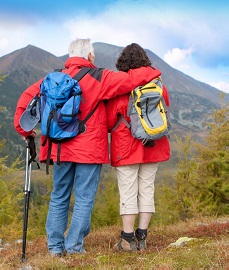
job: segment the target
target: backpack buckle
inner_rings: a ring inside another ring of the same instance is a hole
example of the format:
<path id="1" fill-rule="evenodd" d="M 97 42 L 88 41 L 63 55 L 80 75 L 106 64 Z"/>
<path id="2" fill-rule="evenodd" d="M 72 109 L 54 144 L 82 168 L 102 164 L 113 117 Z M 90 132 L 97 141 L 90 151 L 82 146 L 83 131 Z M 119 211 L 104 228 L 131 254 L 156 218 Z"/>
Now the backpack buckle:
<path id="1" fill-rule="evenodd" d="M 86 130 L 86 126 L 84 122 L 83 124 L 82 120 L 79 124 L 78 131 L 79 129 L 79 134 L 84 133 Z"/>
<path id="2" fill-rule="evenodd" d="M 142 143 L 143 145 L 148 148 L 151 147 L 153 147 L 155 144 L 154 140 L 144 139 L 143 138 Z"/>

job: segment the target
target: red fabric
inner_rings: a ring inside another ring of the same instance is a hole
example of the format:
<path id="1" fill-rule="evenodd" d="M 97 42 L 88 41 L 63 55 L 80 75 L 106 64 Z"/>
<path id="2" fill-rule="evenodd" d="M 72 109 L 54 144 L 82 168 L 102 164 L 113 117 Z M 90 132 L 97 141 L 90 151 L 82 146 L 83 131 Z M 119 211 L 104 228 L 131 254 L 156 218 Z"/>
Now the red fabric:
<path id="1" fill-rule="evenodd" d="M 62 143 L 60 161 L 66 161 L 84 163 L 109 163 L 108 150 L 108 144 L 107 125 L 106 112 L 104 102 L 99 101 L 115 97 L 119 94 L 123 94 L 128 92 L 139 85 L 144 84 L 161 74 L 159 70 L 148 67 L 144 67 L 136 70 L 131 70 L 127 73 L 123 72 L 115 72 L 105 69 L 102 70 L 101 78 L 97 79 L 93 78 L 90 74 L 86 74 L 79 83 L 83 93 L 84 102 L 80 106 L 81 116 L 82 120 L 95 107 L 98 102 L 101 103 L 86 124 L 86 132 L 77 136 L 70 141 Z M 23 92 L 18 102 L 15 113 L 14 124 L 16 131 L 23 136 L 28 136 L 32 132 L 24 132 L 19 123 L 20 117 L 26 108 L 29 102 L 40 90 L 39 86 L 43 79 L 41 79 Z M 96 68 L 90 62 L 83 58 L 77 57 L 70 57 L 66 62 L 64 71 L 72 76 L 75 76 L 81 67 L 91 67 Z M 45 161 L 47 157 L 47 146 L 40 146 L 40 162 Z M 57 145 L 53 144 L 53 148 L 51 158 L 53 161 L 57 161 L 56 152 L 57 154 Z M 45 139 L 42 135 L 41 142 Z"/>
<path id="2" fill-rule="evenodd" d="M 144 147 L 141 141 L 133 137 L 130 130 L 125 124 L 126 123 L 121 122 L 117 129 L 114 130 L 111 134 L 111 148 L 110 152 L 111 158 L 111 165 L 115 167 L 119 166 L 126 165 L 141 163 L 160 162 L 168 160 L 170 157 L 170 147 L 168 139 L 165 137 L 159 140 L 155 141 L 155 146 L 148 148 Z M 127 112 L 129 97 L 129 93 L 124 95 L 111 99 L 106 103 L 108 126 L 109 132 L 114 127 L 118 120 L 118 113 L 122 114 L 127 121 L 130 122 Z M 168 92 L 165 86 L 163 88 L 163 95 L 166 103 L 169 107 L 169 99 Z"/>

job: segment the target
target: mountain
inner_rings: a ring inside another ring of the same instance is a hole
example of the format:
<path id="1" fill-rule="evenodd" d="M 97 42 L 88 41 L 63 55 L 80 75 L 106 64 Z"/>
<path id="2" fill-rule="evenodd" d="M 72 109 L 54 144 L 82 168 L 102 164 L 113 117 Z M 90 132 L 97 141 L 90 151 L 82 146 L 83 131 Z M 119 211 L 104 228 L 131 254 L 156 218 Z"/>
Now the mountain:
<path id="1" fill-rule="evenodd" d="M 7 138 L 7 148 L 6 152 L 1 154 L 8 154 L 9 148 L 11 152 L 10 156 L 17 155 L 21 152 L 22 142 L 20 136 L 17 136 L 13 127 L 13 120 L 14 112 L 18 98 L 27 87 L 55 69 L 63 67 L 68 55 L 58 57 L 48 52 L 34 46 L 30 45 L 26 47 L 15 51 L 0 58 L 0 75 L 6 74 L 7 76 L 0 86 L 1 99 L 0 100 L 0 106 L 6 107 L 0 114 L 0 121 L 2 125 L 0 129 L 0 139 Z M 196 134 L 202 133 L 205 128 L 204 125 L 207 119 L 206 115 L 210 112 L 212 108 L 219 106 L 219 90 L 195 79 L 171 67 L 155 54 L 149 50 L 146 50 L 149 57 L 154 66 L 158 68 L 162 71 L 162 78 L 169 92 L 171 103 L 172 134 L 180 135 L 190 131 Z M 96 56 L 95 61 L 95 66 L 116 70 L 115 66 L 116 60 L 123 48 L 109 44 L 98 42 L 93 44 Z M 226 94 L 225 100 L 229 101 L 229 94 Z"/>

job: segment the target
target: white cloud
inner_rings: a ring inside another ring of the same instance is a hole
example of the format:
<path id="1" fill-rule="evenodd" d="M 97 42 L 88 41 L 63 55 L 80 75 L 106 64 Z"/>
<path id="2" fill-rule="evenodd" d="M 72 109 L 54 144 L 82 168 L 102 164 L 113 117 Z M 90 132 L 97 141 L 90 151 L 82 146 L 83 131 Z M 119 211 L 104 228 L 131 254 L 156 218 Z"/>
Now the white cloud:
<path id="1" fill-rule="evenodd" d="M 193 50 L 192 48 L 185 49 L 173 48 L 172 50 L 168 50 L 166 54 L 165 52 L 164 59 L 165 63 L 166 62 L 173 67 L 181 70 L 184 69 L 188 70 L 190 66 L 190 62 Z"/>
<path id="2" fill-rule="evenodd" d="M 119 46 L 125 46 L 133 42 L 137 43 L 143 47 L 150 50 L 163 59 L 169 64 L 194 78 L 209 84 L 209 81 L 218 81 L 225 82 L 223 86 L 219 84 L 217 88 L 221 90 L 228 89 L 228 76 L 223 76 L 222 71 L 229 72 L 228 53 L 229 30 L 228 25 L 228 16 L 225 8 L 219 12 L 219 5 L 212 3 L 207 6 L 203 9 L 199 8 L 197 3 L 191 4 L 181 1 L 176 2 L 166 1 L 155 3 L 151 0 L 115 0 L 108 3 L 98 12 L 85 13 L 86 9 L 78 9 L 76 13 L 73 6 L 68 16 L 65 16 L 65 10 L 63 8 L 63 20 L 51 20 L 39 13 L 39 17 L 33 15 L 29 11 L 30 17 L 24 16 L 17 11 L 14 16 L 7 14 L 4 18 L 0 15 L 0 57 L 15 50 L 31 44 L 41 48 L 58 56 L 67 54 L 68 45 L 73 38 L 91 38 L 91 42 L 103 42 Z M 77 14 L 77 17 L 73 17 L 73 14 Z M 215 7 L 210 9 L 211 5 Z"/>
<path id="3" fill-rule="evenodd" d="M 8 43 L 8 39 L 3 37 L 3 38 L 0 39 L 0 51 L 5 49 L 7 46 L 9 42 Z"/>
<path id="4" fill-rule="evenodd" d="M 93 16 L 89 16 L 85 14 L 80 14 L 77 17 L 65 22 L 65 26 L 71 34 L 72 38 L 79 37 L 86 38 L 91 38 L 92 42 L 98 41 L 120 46 L 125 46 L 133 42 L 137 43 L 143 47 L 151 50 L 158 55 L 163 52 L 163 49 L 168 49 L 168 44 L 164 41 L 164 37 L 161 33 L 161 29 L 164 22 L 160 14 L 156 12 L 152 15 L 151 7 L 140 4 L 138 5 L 131 4 L 131 1 L 118 1 L 111 6 L 107 7 L 107 9 L 99 14 Z"/>
<path id="5" fill-rule="evenodd" d="M 2 27 L 0 29 L 0 56 L 4 55 L 13 51 L 21 48 L 30 44 L 29 42 L 30 36 L 33 31 L 33 26 L 20 21 L 15 20 L 11 18 L 10 20 L 10 18 L 3 20 L 3 18 L 0 18 L 0 23 Z"/>
<path id="6" fill-rule="evenodd" d="M 217 82 L 210 82 L 209 84 L 214 87 L 224 92 L 229 93 L 229 83 L 221 81 Z"/>

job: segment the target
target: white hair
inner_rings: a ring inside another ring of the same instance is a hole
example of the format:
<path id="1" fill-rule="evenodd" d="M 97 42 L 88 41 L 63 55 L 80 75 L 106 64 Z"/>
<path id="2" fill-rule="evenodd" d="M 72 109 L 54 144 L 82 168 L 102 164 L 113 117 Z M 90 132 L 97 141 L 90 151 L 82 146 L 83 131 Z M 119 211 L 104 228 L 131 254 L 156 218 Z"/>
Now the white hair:
<path id="1" fill-rule="evenodd" d="M 88 54 L 91 53 L 94 57 L 94 49 L 90 41 L 90 39 L 74 39 L 70 44 L 68 49 L 69 55 L 69 57 L 75 57 L 73 56 L 84 57 L 86 59 L 88 59 Z"/>

